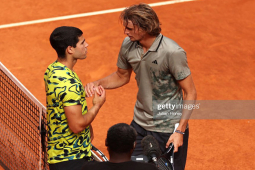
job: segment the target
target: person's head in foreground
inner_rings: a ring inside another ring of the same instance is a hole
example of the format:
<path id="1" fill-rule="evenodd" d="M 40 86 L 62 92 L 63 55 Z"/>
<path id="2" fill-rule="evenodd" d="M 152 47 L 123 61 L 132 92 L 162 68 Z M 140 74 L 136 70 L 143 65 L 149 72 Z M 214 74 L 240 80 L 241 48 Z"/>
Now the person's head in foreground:
<path id="1" fill-rule="evenodd" d="M 114 125 L 108 130 L 107 137 L 105 143 L 105 144 L 107 147 L 110 157 L 110 161 L 118 161 L 116 162 L 126 161 L 130 160 L 131 156 L 132 153 L 135 146 L 136 136 L 137 135 L 135 129 L 129 125 L 124 123 L 120 123 L 115 125 Z"/>
<path id="2" fill-rule="evenodd" d="M 129 125 L 125 123 L 118 123 L 109 128 L 108 132 L 107 133 L 107 137 L 105 143 L 109 152 L 110 160 L 106 162 L 102 162 L 92 161 L 84 163 L 82 170 L 92 169 L 95 170 L 144 170 L 142 169 L 151 170 L 157 170 L 156 166 L 152 164 L 140 162 L 131 161 L 131 155 L 135 146 L 136 142 L 135 143 L 137 134 L 134 128 Z"/>
<path id="3" fill-rule="evenodd" d="M 50 41 L 51 45 L 55 50 L 57 52 L 58 58 L 62 59 L 66 59 L 67 56 L 72 56 L 73 59 L 85 59 L 86 57 L 88 44 L 86 42 L 84 36 L 83 38 L 83 33 L 79 28 L 67 26 L 62 26 L 55 29 L 50 36 Z"/>
<path id="4" fill-rule="evenodd" d="M 155 12 L 149 5 L 141 3 L 141 4 L 131 6 L 127 8 L 121 13 L 120 18 L 121 21 L 124 27 L 124 33 L 128 35 L 131 41 L 139 41 L 144 38 L 144 36 L 148 35 L 154 37 L 158 36 L 160 34 L 161 30 L 160 23 L 157 15 Z"/>

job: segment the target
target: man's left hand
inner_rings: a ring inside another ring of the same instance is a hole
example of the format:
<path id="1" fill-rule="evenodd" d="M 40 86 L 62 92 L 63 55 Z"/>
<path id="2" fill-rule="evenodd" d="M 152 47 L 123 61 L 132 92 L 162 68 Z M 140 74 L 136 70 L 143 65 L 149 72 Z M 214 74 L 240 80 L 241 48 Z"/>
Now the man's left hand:
<path id="1" fill-rule="evenodd" d="M 178 148 L 183 145 L 183 134 L 177 133 L 173 133 L 169 138 L 167 143 L 166 144 L 166 148 L 168 148 L 171 142 L 172 144 L 173 142 L 174 148 L 174 152 L 178 152 Z"/>

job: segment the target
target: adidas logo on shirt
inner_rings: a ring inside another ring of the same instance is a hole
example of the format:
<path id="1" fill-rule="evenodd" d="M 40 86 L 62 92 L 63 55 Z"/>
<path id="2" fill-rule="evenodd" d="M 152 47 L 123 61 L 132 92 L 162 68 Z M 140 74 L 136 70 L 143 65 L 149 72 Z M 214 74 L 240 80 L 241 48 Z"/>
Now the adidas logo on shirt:
<path id="1" fill-rule="evenodd" d="M 158 64 L 157 61 L 158 60 L 154 60 L 155 61 L 151 61 L 153 62 L 151 63 Z"/>

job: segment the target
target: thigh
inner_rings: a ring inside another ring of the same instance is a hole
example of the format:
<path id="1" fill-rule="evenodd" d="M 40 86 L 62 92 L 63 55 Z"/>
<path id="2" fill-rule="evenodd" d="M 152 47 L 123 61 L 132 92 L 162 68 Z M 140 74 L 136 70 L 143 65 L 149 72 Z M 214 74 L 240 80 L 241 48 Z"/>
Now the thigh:
<path id="1" fill-rule="evenodd" d="M 143 148 L 141 144 L 142 139 L 147 135 L 147 131 L 141 127 L 141 126 L 136 123 L 137 122 L 132 121 L 130 125 L 136 130 L 137 134 L 136 141 L 136 145 L 132 154 L 132 156 L 142 155 L 143 153 Z"/>
<path id="2" fill-rule="evenodd" d="M 76 170 L 81 170 L 82 167 L 85 162 L 87 162 L 87 160 L 85 159 L 79 159 L 75 160 L 72 160 L 58 163 L 54 164 L 50 164 L 49 166 L 50 170 L 71 170 L 69 169 Z"/>
<path id="3" fill-rule="evenodd" d="M 157 141 L 159 145 L 160 149 L 162 153 L 166 152 L 167 148 L 165 147 L 167 142 L 169 138 L 172 133 L 168 133 L 154 132 L 148 132 L 148 135 L 152 135 Z"/>
<path id="4" fill-rule="evenodd" d="M 136 146 L 133 152 L 132 156 L 135 156 L 143 154 L 143 148 L 141 144 L 142 139 L 146 136 L 148 135 L 152 135 L 157 141 L 159 144 L 160 149 L 163 154 L 167 149 L 165 147 L 166 144 L 171 134 L 172 133 L 164 133 L 148 131 L 143 128 L 135 122 L 133 121 L 132 120 L 131 126 L 134 127 L 137 132 Z"/>
<path id="5" fill-rule="evenodd" d="M 175 170 L 183 170 L 185 169 L 187 154 L 188 146 L 189 130 L 190 129 L 186 129 L 185 133 L 183 137 L 183 144 L 182 146 L 178 148 L 178 152 L 176 153 L 174 153 L 174 166 Z"/>
<path id="6" fill-rule="evenodd" d="M 188 143 L 189 133 L 189 129 L 186 129 L 183 138 L 183 144 L 182 146 L 178 148 L 178 152 L 176 153 L 174 153 L 174 169 L 177 170 L 184 170 L 185 168 L 187 155 Z M 171 134 L 172 133 L 166 133 L 152 132 L 148 132 L 148 134 L 150 134 L 154 136 L 157 140 L 159 144 L 160 148 L 162 152 L 162 153 L 166 152 L 167 148 L 165 148 L 167 142 Z"/>
<path id="7" fill-rule="evenodd" d="M 137 132 L 136 145 L 136 146 L 133 152 L 132 156 L 135 156 L 143 154 L 143 148 L 141 144 L 142 139 L 148 135 L 152 135 L 157 141 L 159 143 L 159 147 L 160 147 L 162 153 L 164 153 L 167 149 L 165 147 L 166 144 L 171 134 L 172 133 L 164 133 L 148 131 L 143 128 L 135 122 L 133 121 L 132 120 L 131 126 L 134 127 Z"/>

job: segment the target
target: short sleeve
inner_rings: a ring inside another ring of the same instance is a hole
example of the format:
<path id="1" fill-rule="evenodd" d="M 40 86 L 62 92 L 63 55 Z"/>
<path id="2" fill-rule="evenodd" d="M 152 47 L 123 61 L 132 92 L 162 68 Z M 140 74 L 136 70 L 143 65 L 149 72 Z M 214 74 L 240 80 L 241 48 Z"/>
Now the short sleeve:
<path id="1" fill-rule="evenodd" d="M 190 70 L 188 66 L 186 54 L 184 50 L 180 48 L 172 53 L 168 58 L 168 63 L 169 69 L 172 74 L 175 78 L 176 80 L 180 80 L 184 79 L 191 74 Z"/>
<path id="2" fill-rule="evenodd" d="M 79 83 L 70 84 L 68 83 L 64 83 L 63 81 L 64 86 L 61 87 L 63 87 L 62 90 L 63 90 L 60 94 L 60 100 L 62 100 L 63 106 L 68 106 L 77 105 L 81 104 L 81 95 L 82 97 L 81 92 L 82 94 L 81 89 L 81 88 Z"/>
<path id="3" fill-rule="evenodd" d="M 126 57 L 126 53 L 128 48 L 127 41 L 128 43 L 128 38 L 125 38 L 120 49 L 117 62 L 117 66 L 122 69 L 127 69 L 131 68 L 131 66 L 128 61 Z"/>

